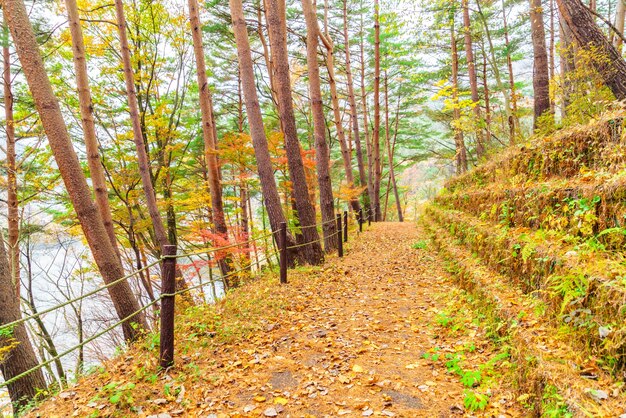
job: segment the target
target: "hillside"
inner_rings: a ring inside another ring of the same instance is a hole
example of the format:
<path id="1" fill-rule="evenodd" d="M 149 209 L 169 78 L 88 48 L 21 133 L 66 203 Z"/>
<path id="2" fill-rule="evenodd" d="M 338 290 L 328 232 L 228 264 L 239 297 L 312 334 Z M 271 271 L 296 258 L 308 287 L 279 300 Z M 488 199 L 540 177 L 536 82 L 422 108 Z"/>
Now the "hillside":
<path id="1" fill-rule="evenodd" d="M 449 180 L 444 190 L 426 210 L 422 222 L 429 229 L 433 242 L 450 264 L 462 287 L 482 300 L 486 309 L 492 312 L 501 331 L 508 334 L 513 347 L 517 386 L 530 388 L 528 402 L 533 405 L 538 415 L 565 416 L 567 411 L 576 416 L 616 416 L 626 413 L 623 376 L 626 369 L 626 329 L 625 325 L 626 273 L 623 250 L 626 236 L 624 203 L 626 166 L 625 146 L 622 134 L 622 117 L 602 119 L 587 126 L 570 129 L 517 148 L 464 175 Z M 554 415 L 545 412 L 556 405 L 563 412 Z"/>

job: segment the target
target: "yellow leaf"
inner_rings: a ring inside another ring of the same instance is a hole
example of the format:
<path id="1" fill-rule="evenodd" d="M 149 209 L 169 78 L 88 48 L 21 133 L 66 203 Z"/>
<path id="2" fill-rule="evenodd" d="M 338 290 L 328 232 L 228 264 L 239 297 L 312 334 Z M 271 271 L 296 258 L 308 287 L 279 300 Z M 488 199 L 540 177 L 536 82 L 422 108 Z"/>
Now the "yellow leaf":
<path id="1" fill-rule="evenodd" d="M 273 399 L 273 401 L 275 404 L 286 405 L 288 403 L 288 399 L 281 397 L 277 397 Z"/>
<path id="2" fill-rule="evenodd" d="M 264 402 L 266 401 L 266 397 L 262 396 L 256 396 L 252 399 L 254 399 L 254 401 L 259 402 Z"/>
<path id="3" fill-rule="evenodd" d="M 363 373 L 364 371 L 363 367 L 362 367 L 359 365 L 355 365 L 352 367 L 352 371 L 356 373 Z"/>

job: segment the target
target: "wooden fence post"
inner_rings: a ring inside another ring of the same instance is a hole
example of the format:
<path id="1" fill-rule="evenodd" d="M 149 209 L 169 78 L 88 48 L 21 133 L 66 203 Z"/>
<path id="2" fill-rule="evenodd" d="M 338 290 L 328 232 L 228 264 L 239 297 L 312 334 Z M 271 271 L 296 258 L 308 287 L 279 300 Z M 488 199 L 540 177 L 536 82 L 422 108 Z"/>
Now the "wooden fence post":
<path id="1" fill-rule="evenodd" d="M 176 260 L 176 245 L 164 245 L 163 250 L 161 296 L 160 340 L 160 367 L 166 369 L 174 365 L 174 326 L 175 306 L 176 278 L 175 280 Z"/>
<path id="2" fill-rule="evenodd" d="M 344 232 L 343 236 L 344 242 L 348 242 L 348 211 L 344 211 L 344 215 L 343 222 Z"/>
<path id="3" fill-rule="evenodd" d="M 339 257 L 343 257 L 343 249 L 342 228 L 342 216 L 339 212 L 336 216 L 337 227 L 338 241 L 338 255 Z"/>
<path id="4" fill-rule="evenodd" d="M 279 237 L 280 255 L 280 284 L 287 284 L 287 269 L 288 263 L 287 256 L 287 225 L 284 221 L 280 225 Z"/>
<path id="5" fill-rule="evenodd" d="M 358 220 L 359 228 L 359 232 L 362 233 L 363 231 L 363 208 L 359 209 Z"/>
<path id="6" fill-rule="evenodd" d="M 370 209 L 372 208 L 368 209 L 368 226 L 371 226 L 371 216 L 372 210 Z"/>

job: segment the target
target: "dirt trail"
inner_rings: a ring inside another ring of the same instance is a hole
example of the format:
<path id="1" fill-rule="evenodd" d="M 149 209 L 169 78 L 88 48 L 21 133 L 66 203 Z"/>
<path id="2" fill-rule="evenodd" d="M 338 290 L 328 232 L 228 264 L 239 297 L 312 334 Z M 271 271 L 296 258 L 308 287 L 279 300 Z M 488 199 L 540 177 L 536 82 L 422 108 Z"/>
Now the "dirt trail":
<path id="1" fill-rule="evenodd" d="M 133 394 L 133 406 L 137 416 L 164 417 L 190 416 L 207 417 L 345 417 L 378 416 L 417 417 L 484 416 L 505 417 L 526 415 L 515 403 L 515 394 L 498 381 L 500 362 L 483 371 L 474 384 L 461 378 L 465 370 L 477 370 L 498 352 L 463 306 L 453 280 L 426 239 L 426 234 L 412 223 L 375 223 L 358 237 L 352 236 L 343 260 L 332 256 L 321 269 L 297 269 L 289 272 L 290 284 L 277 289 L 275 282 L 253 285 L 252 295 L 264 288 L 283 306 L 278 314 L 261 320 L 262 328 L 243 340 L 200 347 L 190 339 L 179 338 L 177 345 L 182 352 L 178 369 L 164 379 L 185 388 L 181 393 L 163 396 L 161 386 L 138 383 Z M 100 406 L 101 399 L 86 404 L 96 391 L 114 379 L 103 374 L 79 384 L 71 396 L 60 396 L 33 412 L 42 416 L 69 416 L 72 410 L 75 416 L 129 416 L 114 408 Z M 489 401 L 486 409 L 470 411 L 464 403 L 476 391 Z M 126 358 L 128 362 L 142 363 L 140 354 Z M 189 381 L 189 366 L 193 360 L 195 380 Z M 118 364 L 115 368 L 138 369 Z M 149 352 L 145 358 L 155 357 Z"/>
<path id="2" fill-rule="evenodd" d="M 236 378 L 251 383 L 248 391 L 225 386 L 213 392 L 233 407 L 225 410 L 249 411 L 250 416 L 273 415 L 274 410 L 285 417 L 370 416 L 432 417 L 460 416 L 464 414 L 464 387 L 454 373 L 448 373 L 445 365 L 423 359 L 423 355 L 436 347 L 452 352 L 455 345 L 472 343 L 437 334 L 437 329 L 432 327 L 437 312 L 444 310 L 454 282 L 443 269 L 441 260 L 428 249 L 413 249 L 412 245 L 425 239 L 421 230 L 409 223 L 378 223 L 352 243 L 347 256 L 342 259 L 333 258 L 318 277 L 298 277 L 298 272 L 290 273 L 290 285 L 295 292 L 296 310 L 286 312 L 279 323 L 270 325 L 269 337 L 263 345 L 256 344 L 253 354 L 243 355 L 242 362 L 261 358 L 262 367 L 252 367 L 238 373 Z M 474 415 L 505 416 L 520 416 L 510 401 L 513 395 L 505 391 L 491 394 L 497 407 Z M 474 343 L 484 353 L 488 345 L 476 331 L 468 330 L 474 334 Z M 283 398 L 288 401 L 284 406 L 280 405 Z"/>

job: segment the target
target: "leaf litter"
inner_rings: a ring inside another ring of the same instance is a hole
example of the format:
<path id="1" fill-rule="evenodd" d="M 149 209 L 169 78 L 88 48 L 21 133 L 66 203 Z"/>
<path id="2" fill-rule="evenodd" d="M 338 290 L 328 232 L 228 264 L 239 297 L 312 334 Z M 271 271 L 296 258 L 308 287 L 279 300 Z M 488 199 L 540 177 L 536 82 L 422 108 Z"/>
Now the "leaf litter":
<path id="1" fill-rule="evenodd" d="M 343 260 L 329 255 L 323 267 L 301 267 L 289 272 L 289 285 L 278 286 L 276 274 L 269 274 L 236 290 L 215 305 L 182 309 L 177 318 L 176 366 L 165 374 L 156 374 L 158 348 L 138 344 L 125 355 L 105 363 L 103 371 L 82 378 L 72 389 L 73 397 L 54 397 L 33 409 L 28 416 L 53 417 L 81 416 L 100 417 L 150 416 L 231 417 L 322 417 L 345 416 L 433 417 L 454 415 L 509 417 L 529 414 L 516 401 L 515 391 L 501 373 L 493 373 L 468 388 L 454 371 L 436 353 L 448 354 L 448 363 L 461 353 L 457 366 L 476 369 L 489 362 L 499 351 L 480 326 L 470 322 L 473 313 L 467 311 L 468 320 L 452 319 L 459 323 L 442 325 L 442 311 L 461 311 L 457 287 L 431 245 L 413 246 L 415 242 L 426 242 L 426 232 L 410 223 L 377 223 L 349 243 Z M 111 404 L 104 388 L 116 381 L 118 389 L 130 381 L 134 386 L 123 403 Z M 468 405 L 468 396 L 476 402 Z"/>

